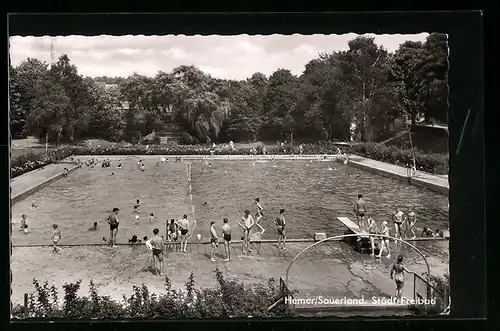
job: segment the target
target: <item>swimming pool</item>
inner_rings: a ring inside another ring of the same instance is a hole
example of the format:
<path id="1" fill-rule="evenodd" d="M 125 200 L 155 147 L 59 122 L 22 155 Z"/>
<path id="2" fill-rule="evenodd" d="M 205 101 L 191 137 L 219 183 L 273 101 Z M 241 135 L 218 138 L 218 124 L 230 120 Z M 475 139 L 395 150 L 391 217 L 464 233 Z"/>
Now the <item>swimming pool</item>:
<path id="1" fill-rule="evenodd" d="M 195 234 L 200 233 L 205 240 L 209 233 L 209 222 L 213 220 L 220 226 L 223 217 L 228 217 L 235 230 L 244 210 L 248 209 L 255 215 L 254 198 L 259 197 L 264 209 L 265 218 L 260 222 L 267 230 L 262 239 L 275 239 L 276 235 L 272 223 L 280 208 L 286 209 L 288 238 L 311 238 L 314 232 L 325 232 L 329 235 L 343 234 L 345 228 L 336 220 L 336 216 L 347 216 L 354 220 L 353 203 L 358 193 L 362 193 L 368 204 L 368 213 L 373 215 L 377 221 L 390 220 L 391 209 L 413 207 L 418 217 L 417 227 L 429 226 L 433 229 L 448 227 L 448 197 L 389 178 L 379 176 L 333 162 L 295 160 L 291 161 L 279 160 L 274 168 L 274 162 L 230 161 L 211 161 L 211 169 L 201 161 L 191 161 L 191 200 L 188 181 L 188 162 L 158 164 L 157 158 L 145 158 L 145 172 L 137 168 L 138 157 L 132 156 L 123 158 L 123 169 L 116 169 L 114 161 L 111 168 L 84 167 L 42 189 L 23 201 L 16 203 L 12 209 L 13 230 L 12 235 L 12 244 L 49 244 L 53 223 L 58 223 L 62 233 L 61 243 L 100 243 L 109 232 L 105 219 L 113 207 L 120 208 L 118 242 L 126 242 L 134 234 L 140 237 L 149 236 L 156 226 L 164 233 L 164 220 L 173 218 L 178 219 L 185 213 L 196 222 Z M 30 233 L 26 235 L 18 230 L 20 219 L 23 213 L 27 214 Z M 133 206 L 137 198 L 141 200 L 139 225 L 133 223 Z M 33 211 L 29 209 L 33 199 L 41 208 Z M 147 216 L 152 211 L 156 216 L 156 220 L 150 224 Z M 88 230 L 96 220 L 99 224 L 97 231 Z"/>

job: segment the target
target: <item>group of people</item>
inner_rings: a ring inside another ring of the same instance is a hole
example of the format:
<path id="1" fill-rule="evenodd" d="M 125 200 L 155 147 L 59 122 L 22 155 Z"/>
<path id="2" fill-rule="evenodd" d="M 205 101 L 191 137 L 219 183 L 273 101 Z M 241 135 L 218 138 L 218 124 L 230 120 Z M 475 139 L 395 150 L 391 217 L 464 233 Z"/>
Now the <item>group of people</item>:
<path id="1" fill-rule="evenodd" d="M 380 240 L 380 249 L 377 257 L 381 257 L 382 252 L 386 249 L 388 253 L 386 257 L 390 257 L 389 238 L 385 237 L 390 235 L 390 231 L 387 221 L 383 221 L 381 226 L 378 226 L 372 215 L 368 215 L 367 210 L 366 202 L 363 198 L 363 194 L 359 194 L 355 204 L 354 210 L 357 220 L 360 232 L 366 232 L 373 235 L 377 234 L 383 236 L 370 236 L 372 255 L 374 255 L 375 240 Z M 415 226 L 417 219 L 416 214 L 412 208 L 408 208 L 408 212 L 404 213 L 401 208 L 396 208 L 392 213 L 392 220 L 394 228 L 394 233 L 393 237 L 397 239 L 409 238 L 413 239 L 417 238 L 415 231 Z M 435 237 L 443 232 L 438 229 L 435 233 L 427 227 L 424 227 L 420 237 Z M 408 233 L 411 233 L 412 237 L 408 237 Z M 359 237 L 358 241 L 362 239 Z M 365 223 L 365 217 L 366 219 L 366 226 Z"/>

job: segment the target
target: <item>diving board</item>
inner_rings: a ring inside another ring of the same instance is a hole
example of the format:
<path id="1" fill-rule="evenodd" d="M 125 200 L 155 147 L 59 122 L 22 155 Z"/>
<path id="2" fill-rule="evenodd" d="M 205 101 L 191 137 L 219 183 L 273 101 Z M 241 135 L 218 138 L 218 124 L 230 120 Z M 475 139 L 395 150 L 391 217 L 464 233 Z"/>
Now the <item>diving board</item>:
<path id="1" fill-rule="evenodd" d="M 353 234 L 360 234 L 360 237 L 363 238 L 369 238 L 369 236 L 367 235 L 361 235 L 366 232 L 361 232 L 357 224 L 352 221 L 347 217 L 337 217 L 337 220 L 344 224 Z"/>
<path id="2" fill-rule="evenodd" d="M 371 243 L 369 238 L 370 236 L 365 232 L 361 232 L 357 224 L 352 221 L 347 217 L 337 217 L 338 222 L 339 221 L 347 227 L 347 231 L 343 234 L 358 234 L 358 236 L 346 237 L 343 240 L 347 243 L 355 247 L 355 250 L 361 253 L 371 253 Z M 375 242 L 375 252 L 373 253 L 378 253 L 378 246 Z"/>

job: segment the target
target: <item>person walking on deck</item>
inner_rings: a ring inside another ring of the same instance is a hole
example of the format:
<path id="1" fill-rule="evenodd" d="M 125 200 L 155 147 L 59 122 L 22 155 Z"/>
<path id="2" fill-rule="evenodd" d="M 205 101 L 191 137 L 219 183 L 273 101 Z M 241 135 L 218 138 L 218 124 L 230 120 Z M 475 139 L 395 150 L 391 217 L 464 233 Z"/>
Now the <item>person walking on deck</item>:
<path id="1" fill-rule="evenodd" d="M 413 272 L 407 269 L 403 264 L 403 259 L 402 255 L 399 255 L 396 262 L 393 264 L 390 275 L 390 278 L 394 280 L 396 284 L 396 297 L 399 303 L 400 301 L 401 303 L 402 293 L 403 295 L 404 281 L 404 272 L 410 273 L 414 273 Z"/>

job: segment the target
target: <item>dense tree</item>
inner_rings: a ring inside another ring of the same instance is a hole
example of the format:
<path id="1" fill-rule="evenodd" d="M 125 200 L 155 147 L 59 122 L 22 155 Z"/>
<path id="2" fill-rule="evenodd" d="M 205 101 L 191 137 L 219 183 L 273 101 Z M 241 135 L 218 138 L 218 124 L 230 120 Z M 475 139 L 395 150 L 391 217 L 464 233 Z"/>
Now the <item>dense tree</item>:
<path id="1" fill-rule="evenodd" d="M 169 72 L 159 72 L 154 78 L 136 74 L 127 77 L 111 77 L 83 78 L 65 54 L 52 66 L 35 59 L 27 59 L 18 66 L 10 68 L 10 115 L 13 135 L 24 131 L 42 137 L 48 133 L 52 141 L 68 141 L 91 137 L 116 141 L 122 139 L 134 142 L 154 131 L 162 130 L 168 122 L 178 122 L 184 129 L 191 141 L 205 142 L 273 140 L 349 140 L 353 130 L 355 140 L 379 140 L 393 133 L 395 118 L 405 115 L 413 124 L 420 113 L 428 120 L 446 121 L 448 108 L 447 101 L 448 57 L 447 35 L 432 33 L 424 43 L 409 41 L 402 44 L 394 54 L 375 44 L 374 38 L 358 37 L 348 42 L 349 50 L 322 54 L 307 63 L 299 78 L 286 69 L 278 69 L 268 77 L 258 72 L 242 81 L 214 78 L 193 66 L 180 66 Z"/>

